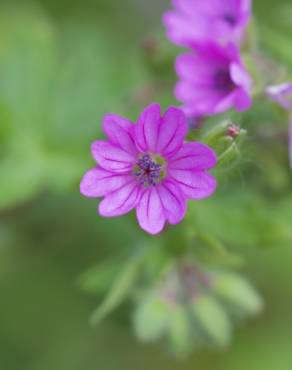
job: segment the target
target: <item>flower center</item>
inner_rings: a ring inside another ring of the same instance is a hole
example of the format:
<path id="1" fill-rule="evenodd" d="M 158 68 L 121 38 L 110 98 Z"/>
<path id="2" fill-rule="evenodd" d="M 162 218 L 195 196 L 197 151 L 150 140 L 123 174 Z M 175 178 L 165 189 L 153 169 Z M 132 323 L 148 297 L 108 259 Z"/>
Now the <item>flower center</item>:
<path id="1" fill-rule="evenodd" d="M 234 15 L 230 14 L 224 14 L 223 17 L 224 21 L 230 25 L 230 26 L 234 27 L 236 25 L 237 21 L 236 17 Z"/>
<path id="2" fill-rule="evenodd" d="M 225 91 L 229 91 L 233 89 L 234 85 L 233 81 L 231 79 L 229 71 L 224 69 L 221 69 L 217 70 L 214 76 L 214 85 L 216 89 L 224 92 Z"/>
<path id="3" fill-rule="evenodd" d="M 162 157 L 159 164 L 158 161 L 161 158 L 157 158 L 157 160 L 155 160 L 148 154 L 144 154 L 143 156 L 139 158 L 134 169 L 134 174 L 138 179 L 140 184 L 146 187 L 153 186 L 160 182 L 163 177 L 164 177 L 165 171 L 164 172 Z"/>

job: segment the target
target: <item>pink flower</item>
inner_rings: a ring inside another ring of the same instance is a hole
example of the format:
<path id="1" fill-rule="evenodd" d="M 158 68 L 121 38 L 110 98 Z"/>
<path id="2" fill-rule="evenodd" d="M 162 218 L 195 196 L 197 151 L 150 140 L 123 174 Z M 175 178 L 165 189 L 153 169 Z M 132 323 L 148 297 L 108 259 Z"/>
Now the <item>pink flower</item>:
<path id="1" fill-rule="evenodd" d="M 180 79 L 176 87 L 175 92 L 177 99 L 183 102 L 183 109 L 188 116 L 211 115 L 221 113 L 233 107 L 235 107 L 239 112 L 249 108 L 251 104 L 250 92 L 252 83 L 251 79 L 241 61 L 238 49 L 232 44 L 225 47 L 212 43 L 207 43 L 197 47 L 189 53 L 181 55 L 177 58 L 176 65 L 176 71 Z"/>
<path id="2" fill-rule="evenodd" d="M 282 84 L 269 86 L 265 90 L 267 95 L 274 101 L 280 105 L 283 108 L 290 113 L 289 130 L 288 136 L 289 144 L 289 154 L 290 166 L 292 170 L 292 84 L 291 82 L 287 82 Z"/>
<path id="3" fill-rule="evenodd" d="M 272 100 L 276 102 L 282 107 L 286 110 L 291 111 L 292 111 L 292 83 L 287 82 L 279 85 L 275 85 L 269 86 L 266 89 L 266 93 Z"/>
<path id="4" fill-rule="evenodd" d="M 99 214 L 105 217 L 121 216 L 136 208 L 137 219 L 142 229 L 151 234 L 156 234 L 161 232 L 166 222 L 177 225 L 183 218 L 186 211 L 186 203 L 188 199 L 198 200 L 211 196 L 216 188 L 216 180 L 206 171 L 216 166 L 216 156 L 210 148 L 203 144 L 195 142 L 184 143 L 187 132 L 187 125 L 185 116 L 181 110 L 172 107 L 161 117 L 159 104 L 151 104 L 141 115 L 135 125 L 127 119 L 111 114 L 105 116 L 103 124 L 104 131 L 109 141 L 97 141 L 92 144 L 92 154 L 98 165 L 86 173 L 81 183 L 80 188 L 82 194 L 88 197 L 104 197 L 99 206 Z"/>
<path id="5" fill-rule="evenodd" d="M 242 39 L 251 14 L 251 0 L 173 0 L 174 11 L 165 12 L 163 20 L 167 30 L 167 35 L 171 41 L 179 45 L 190 47 L 193 43 L 211 41 L 222 43 L 232 42 L 237 43 Z"/>

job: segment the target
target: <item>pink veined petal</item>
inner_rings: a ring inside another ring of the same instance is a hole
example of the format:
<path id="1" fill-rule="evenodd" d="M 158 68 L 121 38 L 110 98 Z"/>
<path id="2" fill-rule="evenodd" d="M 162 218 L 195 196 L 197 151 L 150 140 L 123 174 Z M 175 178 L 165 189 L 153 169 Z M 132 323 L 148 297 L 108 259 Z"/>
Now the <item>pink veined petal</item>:
<path id="1" fill-rule="evenodd" d="M 92 154 L 94 158 L 101 167 L 110 171 L 119 172 L 124 172 L 122 173 L 128 172 L 131 170 L 136 159 L 132 154 L 128 153 L 122 149 L 110 143 L 103 141 L 96 141 L 91 145 Z"/>
<path id="2" fill-rule="evenodd" d="M 170 224 L 177 224 L 184 218 L 186 211 L 186 200 L 183 195 L 181 191 L 179 186 L 174 183 L 174 182 L 166 180 L 157 187 L 158 192 L 164 211 L 165 216 Z"/>
<path id="3" fill-rule="evenodd" d="M 179 109 L 171 107 L 165 112 L 160 125 L 157 146 L 157 152 L 165 156 L 168 156 L 179 149 L 182 145 L 188 129 L 185 114 Z"/>
<path id="4" fill-rule="evenodd" d="M 179 151 L 173 156 L 169 159 L 168 168 L 170 169 L 193 170 L 205 170 L 213 168 L 217 162 L 217 158 L 215 152 L 210 148 L 206 145 L 198 142 L 193 142 L 189 143 L 185 143 Z"/>
<path id="5" fill-rule="evenodd" d="M 212 195 L 217 187 L 217 183 L 214 177 L 206 172 L 200 171 L 178 170 L 169 170 L 169 177 L 176 181 L 176 183 L 180 185 L 182 191 L 186 198 L 198 200 L 206 198 Z"/>
<path id="6" fill-rule="evenodd" d="M 139 118 L 137 123 L 135 127 L 135 133 L 136 145 L 141 151 L 146 152 L 150 151 L 151 152 L 156 152 L 156 146 L 158 135 L 159 128 L 161 117 L 159 104 L 152 104 L 146 108 L 143 112 Z"/>
<path id="7" fill-rule="evenodd" d="M 236 110 L 240 112 L 246 110 L 250 108 L 252 104 L 252 100 L 249 94 L 243 89 L 238 89 L 236 92 L 235 99 L 234 97 L 235 103 Z"/>
<path id="8" fill-rule="evenodd" d="M 154 235 L 162 231 L 166 220 L 164 213 L 163 207 L 159 196 L 156 187 L 151 187 L 153 188 L 146 189 L 142 195 L 137 206 L 137 217 L 140 227 L 147 232 Z"/>
<path id="9" fill-rule="evenodd" d="M 114 191 L 119 188 L 123 185 L 129 182 L 131 178 L 129 175 L 125 175 L 113 173 L 98 167 L 91 169 L 84 175 L 80 185 L 80 190 L 81 194 L 87 197 L 91 197 L 93 198 L 103 196 L 109 193 Z"/>
<path id="10" fill-rule="evenodd" d="M 127 152 L 131 154 L 136 155 L 137 151 L 133 137 L 134 125 L 128 120 L 124 118 L 117 115 L 111 114 L 107 114 L 104 118 L 103 123 L 103 127 L 104 131 L 108 137 L 111 142 L 112 143 L 118 146 Z"/>
<path id="11" fill-rule="evenodd" d="M 102 202 L 99 205 L 99 212 L 101 216 L 108 217 L 113 217 L 128 213 L 134 208 L 135 208 L 139 200 L 140 194 L 140 188 L 133 176 L 129 181 L 122 185 L 111 193 L 106 195 Z"/>

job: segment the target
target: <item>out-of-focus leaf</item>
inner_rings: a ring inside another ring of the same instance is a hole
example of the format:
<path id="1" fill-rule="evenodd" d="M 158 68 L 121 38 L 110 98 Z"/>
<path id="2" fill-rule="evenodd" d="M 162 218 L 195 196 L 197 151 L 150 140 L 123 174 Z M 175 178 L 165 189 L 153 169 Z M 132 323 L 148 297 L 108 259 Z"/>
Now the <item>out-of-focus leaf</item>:
<path id="1" fill-rule="evenodd" d="M 171 351 L 179 357 L 187 355 L 196 343 L 192 343 L 196 335 L 195 329 L 192 325 L 187 309 L 180 305 L 172 305 L 170 312 L 171 317 L 170 318 L 168 333 L 168 341 Z"/>
<path id="2" fill-rule="evenodd" d="M 152 341 L 156 340 L 162 336 L 166 331 L 169 323 L 171 319 L 169 315 L 169 307 L 167 303 L 161 298 L 154 294 L 149 296 L 143 301 L 139 304 L 134 314 L 134 328 L 137 336 L 140 340 L 147 341 Z"/>
<path id="3" fill-rule="evenodd" d="M 139 275 L 140 270 L 142 261 L 146 250 L 142 247 L 139 253 L 135 254 L 125 265 L 120 273 L 118 273 L 108 292 L 106 296 L 96 311 L 92 314 L 91 319 L 92 324 L 97 325 L 118 306 L 120 305 L 129 294 L 134 286 L 136 282 Z"/>
<path id="4" fill-rule="evenodd" d="M 257 314 L 262 310 L 263 306 L 263 302 L 261 298 L 249 282 L 245 279 L 237 275 L 229 273 L 223 273 L 218 276 L 215 280 L 214 287 L 214 292 L 224 301 L 230 304 L 231 308 L 234 308 L 239 311 L 244 315 L 253 315 Z"/>
<path id="5" fill-rule="evenodd" d="M 203 335 L 205 335 L 207 343 L 215 345 L 219 347 L 227 347 L 230 342 L 231 338 L 232 328 L 231 323 L 224 309 L 215 299 L 210 296 L 200 296 L 193 302 L 192 307 L 194 313 L 198 323 L 202 331 Z"/>

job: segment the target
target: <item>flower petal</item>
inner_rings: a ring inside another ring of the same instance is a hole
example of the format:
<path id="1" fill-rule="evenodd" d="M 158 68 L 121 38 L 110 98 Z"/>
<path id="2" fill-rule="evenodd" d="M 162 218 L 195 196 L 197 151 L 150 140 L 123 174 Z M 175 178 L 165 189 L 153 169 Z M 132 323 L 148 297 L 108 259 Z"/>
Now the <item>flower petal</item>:
<path id="1" fill-rule="evenodd" d="M 162 204 L 156 188 L 152 187 L 153 188 L 146 189 L 142 195 L 140 200 L 137 206 L 137 218 L 140 225 L 142 229 L 151 234 L 157 234 L 162 231 L 163 228 L 166 221 Z"/>
<path id="2" fill-rule="evenodd" d="M 206 145 L 201 143 L 195 142 L 191 142 L 193 143 L 188 143 L 184 144 L 180 150 L 173 156 L 169 160 L 168 166 L 170 169 L 193 170 L 204 170 L 213 168 L 217 162 L 217 158 L 215 152 L 210 148 Z"/>
<path id="3" fill-rule="evenodd" d="M 104 131 L 112 143 L 114 144 L 131 154 L 136 155 L 137 151 L 133 137 L 134 125 L 128 120 L 124 118 L 117 115 L 111 114 L 107 114 L 104 118 L 103 123 L 103 127 Z"/>
<path id="4" fill-rule="evenodd" d="M 252 85 L 252 80 L 250 76 L 247 72 L 239 63 L 233 62 L 230 67 L 230 73 L 232 81 L 238 86 L 242 87 L 246 90 L 248 91 L 251 89 Z"/>
<path id="5" fill-rule="evenodd" d="M 122 149 L 110 143 L 103 141 L 97 141 L 93 143 L 91 148 L 93 157 L 102 168 L 112 171 L 117 172 L 128 172 L 131 170 L 136 159 L 133 155 L 128 153 Z"/>
<path id="6" fill-rule="evenodd" d="M 164 211 L 165 216 L 170 224 L 176 224 L 180 222 L 184 218 L 186 210 L 186 201 L 181 191 L 180 186 L 176 185 L 173 181 L 165 181 L 157 188 L 162 204 Z"/>
<path id="7" fill-rule="evenodd" d="M 121 215 L 129 212 L 136 206 L 140 196 L 140 188 L 135 179 L 130 178 L 130 180 L 114 191 L 106 196 L 103 201 L 99 205 L 99 212 L 101 216 L 108 217 L 112 217 Z"/>
<path id="8" fill-rule="evenodd" d="M 172 107 L 170 107 L 165 113 L 163 117 L 160 125 L 159 134 L 157 145 L 157 152 L 165 156 L 168 156 L 179 149 L 183 144 L 184 139 L 187 133 L 187 123 L 185 115 L 182 110 Z"/>
<path id="9" fill-rule="evenodd" d="M 94 197 L 92 198 L 103 196 L 114 191 L 119 188 L 123 185 L 129 182 L 131 178 L 129 175 L 116 174 L 105 170 L 101 168 L 98 167 L 91 169 L 84 175 L 80 185 L 80 190 L 81 194 L 87 197 Z"/>
<path id="10" fill-rule="evenodd" d="M 238 89 L 236 92 L 234 99 L 235 101 L 235 106 L 237 110 L 237 111 L 241 112 L 245 110 L 249 109 L 252 104 L 252 100 L 248 93 L 243 89 Z"/>
<path id="11" fill-rule="evenodd" d="M 146 108 L 143 112 L 139 118 L 137 123 L 135 127 L 136 144 L 139 149 L 144 152 L 149 152 L 147 151 L 156 152 L 156 146 L 158 135 L 159 128 L 161 117 L 159 104 L 152 104 Z"/>
<path id="12" fill-rule="evenodd" d="M 197 200 L 206 198 L 212 195 L 217 187 L 217 183 L 214 177 L 206 172 L 200 171 L 178 170 L 169 170 L 169 176 L 177 182 L 180 186 L 182 191 L 186 198 L 193 199 Z"/>

